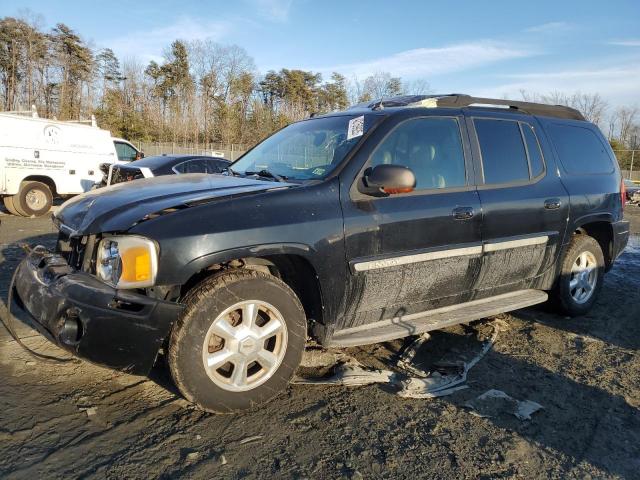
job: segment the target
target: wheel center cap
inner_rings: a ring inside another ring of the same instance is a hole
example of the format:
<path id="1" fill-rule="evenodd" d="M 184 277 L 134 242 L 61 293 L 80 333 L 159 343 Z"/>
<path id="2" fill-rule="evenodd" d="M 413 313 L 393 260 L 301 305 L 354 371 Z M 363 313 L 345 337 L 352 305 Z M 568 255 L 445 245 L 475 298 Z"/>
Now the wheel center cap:
<path id="1" fill-rule="evenodd" d="M 257 340 L 251 337 L 247 337 L 239 342 L 239 352 L 246 355 L 256 352 L 258 349 L 258 344 Z"/>

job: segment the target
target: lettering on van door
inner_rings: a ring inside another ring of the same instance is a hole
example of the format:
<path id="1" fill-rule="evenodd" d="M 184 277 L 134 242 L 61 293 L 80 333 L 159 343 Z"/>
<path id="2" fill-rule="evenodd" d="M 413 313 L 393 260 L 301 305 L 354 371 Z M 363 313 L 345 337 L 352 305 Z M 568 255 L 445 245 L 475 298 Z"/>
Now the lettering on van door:
<path id="1" fill-rule="evenodd" d="M 22 169 L 34 169 L 57 170 L 63 170 L 66 166 L 66 161 L 49 160 L 38 158 L 40 159 L 27 159 L 5 158 L 5 168 Z"/>

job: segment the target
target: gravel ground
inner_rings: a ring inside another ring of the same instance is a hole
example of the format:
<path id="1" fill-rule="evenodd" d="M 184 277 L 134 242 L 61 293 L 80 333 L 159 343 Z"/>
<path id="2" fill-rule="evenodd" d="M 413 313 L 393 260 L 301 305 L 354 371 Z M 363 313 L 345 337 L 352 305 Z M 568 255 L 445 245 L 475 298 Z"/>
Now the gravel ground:
<path id="1" fill-rule="evenodd" d="M 44 363 L 29 356 L 0 328 L 0 472 L 2 478 L 393 478 L 640 478 L 640 207 L 628 206 L 627 215 L 632 221 L 633 241 L 607 277 L 599 300 L 589 316 L 574 319 L 562 318 L 544 306 L 501 316 L 509 328 L 500 334 L 494 347 L 470 372 L 466 389 L 438 399 L 402 399 L 387 385 L 354 387 L 296 385 L 265 407 L 237 416 L 213 416 L 192 408 L 177 395 L 162 361 L 148 378 L 131 376 L 82 362 L 60 364 Z M 42 243 L 52 247 L 55 236 L 49 219 L 22 219 L 0 213 L 0 293 L 5 299 L 11 274 L 22 254 L 16 242 Z M 415 362 L 428 367 L 436 359 L 478 350 L 490 327 L 490 319 L 434 333 L 422 348 Z M 534 401 L 545 407 L 524 422 L 500 407 L 484 418 L 464 405 L 489 389 L 500 389 L 516 399 Z M 403 345 L 402 340 L 348 351 L 364 364 L 386 366 Z M 18 331 L 30 347 L 52 354 L 64 354 L 20 322 Z M 3 299 L 0 314 L 7 314 Z"/>

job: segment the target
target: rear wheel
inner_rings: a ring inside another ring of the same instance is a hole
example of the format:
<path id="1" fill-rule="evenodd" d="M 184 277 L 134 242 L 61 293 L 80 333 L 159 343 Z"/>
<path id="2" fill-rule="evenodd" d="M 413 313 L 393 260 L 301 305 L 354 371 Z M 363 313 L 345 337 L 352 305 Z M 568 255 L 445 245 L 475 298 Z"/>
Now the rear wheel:
<path id="1" fill-rule="evenodd" d="M 22 214 L 17 211 L 14 204 L 14 196 L 6 196 L 4 197 L 3 198 L 3 202 L 5 207 L 10 213 L 14 215 L 21 216 Z"/>
<path id="2" fill-rule="evenodd" d="M 283 282 L 274 276 L 251 270 L 228 271 L 206 280 L 189 292 L 184 300 L 186 307 L 170 337 L 168 361 L 173 379 L 181 392 L 187 399 L 205 410 L 218 413 L 229 413 L 248 409 L 267 401 L 285 389 L 299 364 L 306 340 L 306 320 L 303 308 L 294 292 Z"/>
<path id="3" fill-rule="evenodd" d="M 53 202 L 53 196 L 51 191 L 47 185 L 41 182 L 35 181 L 25 181 L 21 183 L 19 191 L 14 197 L 14 206 L 17 211 L 24 216 L 42 216 L 49 212 Z"/>
<path id="4" fill-rule="evenodd" d="M 558 304 L 563 313 L 572 316 L 585 315 L 593 306 L 601 289 L 604 276 L 604 257 L 599 243 L 592 237 L 583 234 L 579 234 L 574 236 L 564 258 L 561 273 L 554 292 Z"/>

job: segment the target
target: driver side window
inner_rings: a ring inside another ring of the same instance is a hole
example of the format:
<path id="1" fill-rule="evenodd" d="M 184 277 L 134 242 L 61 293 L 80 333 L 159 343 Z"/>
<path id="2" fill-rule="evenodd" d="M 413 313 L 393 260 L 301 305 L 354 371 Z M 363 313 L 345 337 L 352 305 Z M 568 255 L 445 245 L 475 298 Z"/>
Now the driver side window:
<path id="1" fill-rule="evenodd" d="M 117 154 L 119 160 L 124 161 L 132 161 L 136 159 L 137 151 L 129 145 L 125 143 L 119 142 L 114 142 Z"/>
<path id="2" fill-rule="evenodd" d="M 454 118 L 434 117 L 426 117 L 409 120 L 397 126 L 378 146 L 372 156 L 370 166 L 385 164 L 403 165 L 410 168 L 416 176 L 416 190 L 435 189 L 461 187 L 466 185 L 465 163 L 463 149 L 458 121 Z"/>

